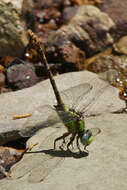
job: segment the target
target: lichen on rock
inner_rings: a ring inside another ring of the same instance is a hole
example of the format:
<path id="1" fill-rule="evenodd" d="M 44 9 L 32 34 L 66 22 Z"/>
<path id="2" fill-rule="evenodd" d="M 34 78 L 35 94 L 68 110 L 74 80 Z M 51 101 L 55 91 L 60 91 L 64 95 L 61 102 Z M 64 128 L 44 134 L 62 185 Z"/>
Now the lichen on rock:
<path id="1" fill-rule="evenodd" d="M 23 55 L 24 49 L 28 42 L 25 32 L 25 29 L 20 17 L 20 13 L 19 9 L 15 8 L 17 7 L 13 5 L 13 3 L 7 1 L 1 0 L 0 3 L 0 45 L 0 56 L 4 56 L 8 55 L 21 57 Z M 21 1 L 20 1 L 19 4 L 23 2 Z"/>

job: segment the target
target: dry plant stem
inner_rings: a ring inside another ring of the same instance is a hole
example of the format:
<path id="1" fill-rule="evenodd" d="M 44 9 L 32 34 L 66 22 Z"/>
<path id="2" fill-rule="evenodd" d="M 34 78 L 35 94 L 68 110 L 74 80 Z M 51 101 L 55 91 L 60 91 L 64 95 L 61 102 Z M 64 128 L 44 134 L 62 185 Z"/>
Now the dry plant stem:
<path id="1" fill-rule="evenodd" d="M 28 35 L 30 39 L 30 45 L 32 45 L 33 49 L 34 47 L 37 52 L 39 56 L 42 63 L 44 63 L 44 65 L 46 69 L 48 77 L 49 78 L 55 94 L 57 101 L 58 106 L 62 107 L 60 108 L 64 110 L 64 104 L 61 98 L 56 85 L 55 81 L 53 77 L 53 75 L 51 71 L 48 63 L 44 52 L 44 48 L 43 48 L 39 39 L 31 30 L 28 30 Z"/>
<path id="2" fill-rule="evenodd" d="M 22 158 L 25 153 L 29 150 L 30 150 L 39 143 L 37 142 L 36 142 L 29 147 L 25 149 L 23 153 L 22 153 L 20 158 Z"/>
<path id="3" fill-rule="evenodd" d="M 102 4 L 102 0 L 71 0 L 72 3 L 79 5 L 87 5 L 85 4 L 91 5 L 95 5 Z"/>
<path id="4" fill-rule="evenodd" d="M 13 117 L 14 121 L 15 119 L 19 119 L 26 118 L 31 116 L 31 114 L 25 114 L 23 115 L 14 115 Z"/>

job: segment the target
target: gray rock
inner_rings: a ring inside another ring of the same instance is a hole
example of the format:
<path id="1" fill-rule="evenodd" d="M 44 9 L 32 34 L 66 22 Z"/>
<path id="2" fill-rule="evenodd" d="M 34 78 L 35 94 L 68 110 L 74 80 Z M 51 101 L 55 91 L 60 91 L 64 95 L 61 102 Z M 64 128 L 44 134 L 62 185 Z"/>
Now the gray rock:
<path id="1" fill-rule="evenodd" d="M 30 136 L 35 132 L 50 125 L 54 126 L 57 122 L 59 126 L 60 121 L 55 111 L 49 107 L 56 104 L 54 94 L 49 80 L 45 81 L 41 82 L 32 87 L 15 92 L 5 93 L 7 94 L 1 94 L 0 103 L 1 107 L 0 112 L 0 144 L 3 144 L 11 140 L 18 139 L 16 138 Z M 88 94 L 88 96 L 84 96 L 82 100 L 81 107 L 84 107 L 84 104 L 87 108 L 85 114 L 88 115 L 93 114 L 97 114 L 107 112 L 115 111 L 123 107 L 125 103 L 118 98 L 118 90 L 110 86 L 105 82 L 99 79 L 95 74 L 85 71 L 83 72 L 71 73 L 60 75 L 55 78 L 59 91 L 65 90 L 85 82 L 93 85 L 93 89 Z M 69 99 L 76 101 L 77 98 L 81 93 L 82 95 L 83 85 L 81 90 L 78 85 L 72 92 L 76 92 L 71 94 L 72 90 L 68 91 L 69 97 L 65 95 L 64 97 L 64 101 L 67 105 L 70 104 Z M 28 113 L 32 114 L 32 116 L 28 118 L 21 119 L 15 120 L 12 119 L 13 115 L 20 115 Z M 78 100 L 78 106 L 80 103 Z"/>
<path id="2" fill-rule="evenodd" d="M 25 190 L 38 189 L 36 190 L 47 189 L 47 190 L 54 189 L 58 190 L 61 189 L 81 189 L 79 190 L 87 189 L 91 190 L 95 189 L 102 190 L 107 190 L 107 188 L 113 190 L 126 190 L 127 181 L 125 177 L 127 174 L 127 170 L 126 159 L 127 155 L 126 146 L 126 139 L 127 129 L 126 125 L 127 119 L 126 115 L 122 114 L 118 115 L 110 114 L 105 114 L 97 117 L 93 117 L 86 119 L 86 124 L 87 128 L 99 127 L 102 131 L 95 139 L 93 143 L 89 147 L 89 155 L 86 157 L 76 158 L 75 154 L 68 154 L 65 150 L 65 152 L 59 150 L 58 146 L 56 151 L 52 150 L 53 144 L 54 139 L 59 136 L 64 132 L 64 128 L 56 129 L 51 128 L 51 131 L 47 128 L 40 131 L 28 141 L 28 145 L 36 142 L 40 143 L 35 147 L 34 147 L 31 153 L 24 155 L 23 159 L 12 168 L 9 179 L 4 179 L 0 181 L 1 189 L 6 190 L 11 186 L 11 188 L 20 190 L 24 189 Z"/>
<path id="3" fill-rule="evenodd" d="M 25 25 L 24 27 L 25 21 L 24 24 L 21 20 L 20 14 L 21 14 L 23 6 L 23 0 L 16 1 L 16 0 L 11 1 L 9 0 L 1 0 L 0 3 L 0 45 L 0 56 L 6 56 L 8 55 L 20 57 L 23 55 L 24 51 L 25 48 L 28 42 L 25 31 Z"/>

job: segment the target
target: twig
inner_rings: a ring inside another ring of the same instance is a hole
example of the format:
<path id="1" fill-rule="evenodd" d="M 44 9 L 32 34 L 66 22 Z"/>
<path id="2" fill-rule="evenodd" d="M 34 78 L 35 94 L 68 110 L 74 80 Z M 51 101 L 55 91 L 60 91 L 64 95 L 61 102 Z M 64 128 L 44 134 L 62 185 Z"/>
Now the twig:
<path id="1" fill-rule="evenodd" d="M 26 148 L 22 154 L 21 154 L 20 158 L 22 158 L 25 153 L 29 150 L 30 150 L 39 143 L 37 142 L 35 142 L 35 143 L 30 146 L 31 147 Z"/>
<path id="2" fill-rule="evenodd" d="M 31 116 L 31 114 L 24 114 L 22 115 L 14 115 L 13 117 L 14 121 L 15 119 L 19 119 L 26 118 Z"/>

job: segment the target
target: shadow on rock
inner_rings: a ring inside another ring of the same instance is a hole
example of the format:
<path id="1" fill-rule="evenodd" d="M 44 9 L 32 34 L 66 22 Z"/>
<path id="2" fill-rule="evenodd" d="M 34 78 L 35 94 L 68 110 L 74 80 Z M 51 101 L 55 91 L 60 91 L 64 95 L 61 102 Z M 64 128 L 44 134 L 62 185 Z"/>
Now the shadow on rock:
<path id="1" fill-rule="evenodd" d="M 77 153 L 72 152 L 69 150 L 64 151 L 62 150 L 58 150 L 50 149 L 48 150 L 44 150 L 32 152 L 27 152 L 27 154 L 36 153 L 43 153 L 56 157 L 69 157 L 78 158 L 87 157 L 89 153 L 85 152 L 81 151 L 83 152 Z"/>

